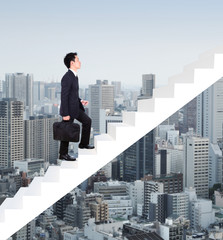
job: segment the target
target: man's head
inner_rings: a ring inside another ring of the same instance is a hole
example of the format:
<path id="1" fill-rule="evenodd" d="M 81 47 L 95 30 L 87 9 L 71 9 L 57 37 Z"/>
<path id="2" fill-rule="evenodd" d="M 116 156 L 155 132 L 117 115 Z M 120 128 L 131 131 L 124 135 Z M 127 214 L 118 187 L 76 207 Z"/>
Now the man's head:
<path id="1" fill-rule="evenodd" d="M 65 56 L 64 61 L 64 63 L 68 69 L 70 68 L 74 70 L 74 71 L 78 71 L 76 70 L 80 69 L 81 66 L 81 62 L 80 62 L 76 52 L 73 53 L 72 51 L 71 53 L 69 53 Z"/>

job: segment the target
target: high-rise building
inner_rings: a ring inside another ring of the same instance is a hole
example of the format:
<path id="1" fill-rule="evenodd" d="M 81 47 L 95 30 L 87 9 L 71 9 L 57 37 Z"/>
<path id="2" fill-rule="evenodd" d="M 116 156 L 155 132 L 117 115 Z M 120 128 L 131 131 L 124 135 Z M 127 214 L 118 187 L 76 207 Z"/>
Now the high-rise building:
<path id="1" fill-rule="evenodd" d="M 161 183 L 149 180 L 148 182 L 145 178 L 144 185 L 144 209 L 143 214 L 145 218 L 147 218 L 149 217 L 150 205 L 151 199 L 151 195 L 153 192 L 157 192 L 162 193 L 164 192 L 163 183 Z"/>
<path id="2" fill-rule="evenodd" d="M 136 215 L 142 216 L 142 212 L 140 212 L 141 209 L 144 203 L 144 182 L 139 180 L 136 181 L 132 183 L 129 183 L 129 195 L 132 201 L 133 209 L 133 214 Z"/>
<path id="3" fill-rule="evenodd" d="M 114 112 L 114 87 L 113 85 L 109 85 L 107 80 L 102 81 L 97 79 L 96 84 L 90 85 L 89 86 L 89 114 L 92 120 L 92 126 L 95 133 L 99 133 L 100 129 L 100 109 L 105 109 L 107 113 L 108 114 L 112 115 Z"/>
<path id="4" fill-rule="evenodd" d="M 185 187 L 192 187 L 196 189 L 197 196 L 203 198 L 208 198 L 209 194 L 209 159 L 209 140 L 208 138 L 204 138 L 192 136 L 187 136 L 185 137 L 184 148 L 184 179 Z"/>
<path id="5" fill-rule="evenodd" d="M 220 140 L 222 139 L 222 135 L 223 127 L 222 129 L 223 117 L 223 103 L 222 105 L 223 99 L 223 78 L 219 80 L 214 84 L 202 93 L 197 97 L 197 134 L 200 136 L 209 138 L 211 143 L 216 143 Z"/>
<path id="6" fill-rule="evenodd" d="M 157 151 L 155 155 L 155 176 L 170 174 L 171 162 L 170 154 L 168 153 L 166 149 L 161 149 Z"/>
<path id="7" fill-rule="evenodd" d="M 143 74 L 142 77 L 142 84 L 141 95 L 139 97 L 141 100 L 141 96 L 143 98 L 151 98 L 153 95 L 153 90 L 155 87 L 155 75 L 153 74 Z"/>
<path id="8" fill-rule="evenodd" d="M 38 102 L 43 100 L 45 95 L 44 82 L 38 81 L 34 81 L 34 104 L 38 104 Z"/>
<path id="9" fill-rule="evenodd" d="M 33 76 L 32 74 L 28 74 L 26 75 L 23 73 L 15 73 L 13 74 L 6 74 L 5 79 L 6 77 L 6 97 L 9 98 L 17 98 L 18 101 L 22 101 L 24 104 L 24 111 L 25 109 L 27 116 L 25 117 L 33 115 Z"/>
<path id="10" fill-rule="evenodd" d="M 183 145 L 175 145 L 174 148 L 169 148 L 168 151 L 170 155 L 171 160 L 171 164 L 170 171 L 173 173 L 183 173 L 183 157 L 184 159 Z"/>
<path id="11" fill-rule="evenodd" d="M 152 193 L 151 194 L 151 200 L 149 206 L 149 221 L 158 221 L 162 223 L 164 223 L 168 215 L 167 214 L 167 194 L 163 193 L 160 193 L 154 192 Z"/>
<path id="12" fill-rule="evenodd" d="M 59 119 L 60 118 L 49 115 L 47 116 L 30 117 L 29 120 L 25 120 L 24 135 L 24 141 L 25 145 L 24 152 L 25 158 L 35 158 L 44 159 L 46 163 L 47 162 L 52 163 L 56 163 L 56 161 L 58 157 L 58 142 L 53 139 L 53 123 L 59 120 Z"/>
<path id="13" fill-rule="evenodd" d="M 154 130 L 152 130 L 125 151 L 123 153 L 123 160 L 124 158 L 123 167 L 123 180 L 126 181 L 132 181 L 139 180 L 145 176 L 146 175 L 150 174 L 154 174 L 155 163 L 155 143 L 154 145 L 155 139 Z"/>
<path id="14" fill-rule="evenodd" d="M 121 82 L 119 81 L 112 81 L 111 84 L 114 85 L 114 97 L 117 97 L 121 95 Z"/>
<path id="15" fill-rule="evenodd" d="M 56 92 L 56 88 L 54 87 L 50 87 L 52 88 L 48 88 L 48 98 L 53 101 L 55 100 Z"/>
<path id="16" fill-rule="evenodd" d="M 14 166 L 14 161 L 18 160 L 22 160 L 24 157 L 24 149 L 23 130 L 24 126 L 23 119 L 23 104 L 21 101 L 17 101 L 17 99 L 7 98 L 3 98 L 0 102 L 0 166 L 8 168 Z"/>

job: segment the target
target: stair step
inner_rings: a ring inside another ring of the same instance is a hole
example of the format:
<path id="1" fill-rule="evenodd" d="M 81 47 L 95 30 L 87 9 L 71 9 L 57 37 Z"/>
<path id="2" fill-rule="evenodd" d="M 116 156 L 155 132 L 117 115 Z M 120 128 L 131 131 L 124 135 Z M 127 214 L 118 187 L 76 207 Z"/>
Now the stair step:
<path id="1" fill-rule="evenodd" d="M 174 96 L 174 84 L 169 84 L 171 85 L 163 86 L 158 88 L 154 88 L 153 91 L 153 97 L 156 98 L 173 98 Z"/>
<path id="2" fill-rule="evenodd" d="M 132 130 L 133 132 L 134 127 L 125 123 L 108 123 L 108 134 L 114 138 L 116 140 L 123 141 L 123 138 L 125 138 L 129 132 L 130 135 Z"/>
<path id="3" fill-rule="evenodd" d="M 97 153 L 99 154 L 103 154 L 104 155 L 106 150 L 108 146 L 113 146 L 115 143 L 114 139 L 109 135 L 107 134 L 100 134 L 102 135 L 98 135 L 94 137 L 95 148 Z"/>

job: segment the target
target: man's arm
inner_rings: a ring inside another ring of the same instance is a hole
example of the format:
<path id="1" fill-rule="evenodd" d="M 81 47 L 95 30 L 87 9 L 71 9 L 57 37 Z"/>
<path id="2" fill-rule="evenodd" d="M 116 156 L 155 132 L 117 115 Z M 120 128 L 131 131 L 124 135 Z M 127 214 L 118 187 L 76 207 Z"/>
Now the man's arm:
<path id="1" fill-rule="evenodd" d="M 71 83 L 70 79 L 66 76 L 64 76 L 61 81 L 61 106 L 63 110 L 63 120 L 68 120 L 70 119 L 68 107 L 68 102 L 70 91 Z"/>

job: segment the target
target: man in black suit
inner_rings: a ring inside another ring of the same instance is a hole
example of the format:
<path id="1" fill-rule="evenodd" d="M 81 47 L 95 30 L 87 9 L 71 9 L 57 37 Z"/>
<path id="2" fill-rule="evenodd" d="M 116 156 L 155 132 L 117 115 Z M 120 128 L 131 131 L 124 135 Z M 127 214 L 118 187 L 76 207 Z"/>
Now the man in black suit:
<path id="1" fill-rule="evenodd" d="M 63 118 L 64 121 L 69 121 L 73 122 L 75 118 L 82 123 L 82 129 L 81 140 L 79 144 L 79 148 L 93 149 L 94 147 L 89 145 L 90 134 L 91 126 L 91 120 L 85 112 L 83 105 L 87 105 L 89 101 L 81 100 L 79 97 L 79 86 L 78 81 L 77 70 L 81 68 L 81 62 L 80 62 L 76 52 L 74 53 L 69 53 L 64 57 L 64 63 L 68 69 L 68 70 L 63 77 L 61 81 L 61 99 L 60 114 Z M 69 142 L 61 141 L 60 150 L 60 159 L 70 161 L 75 161 L 76 159 L 72 157 L 68 154 L 68 150 Z"/>

